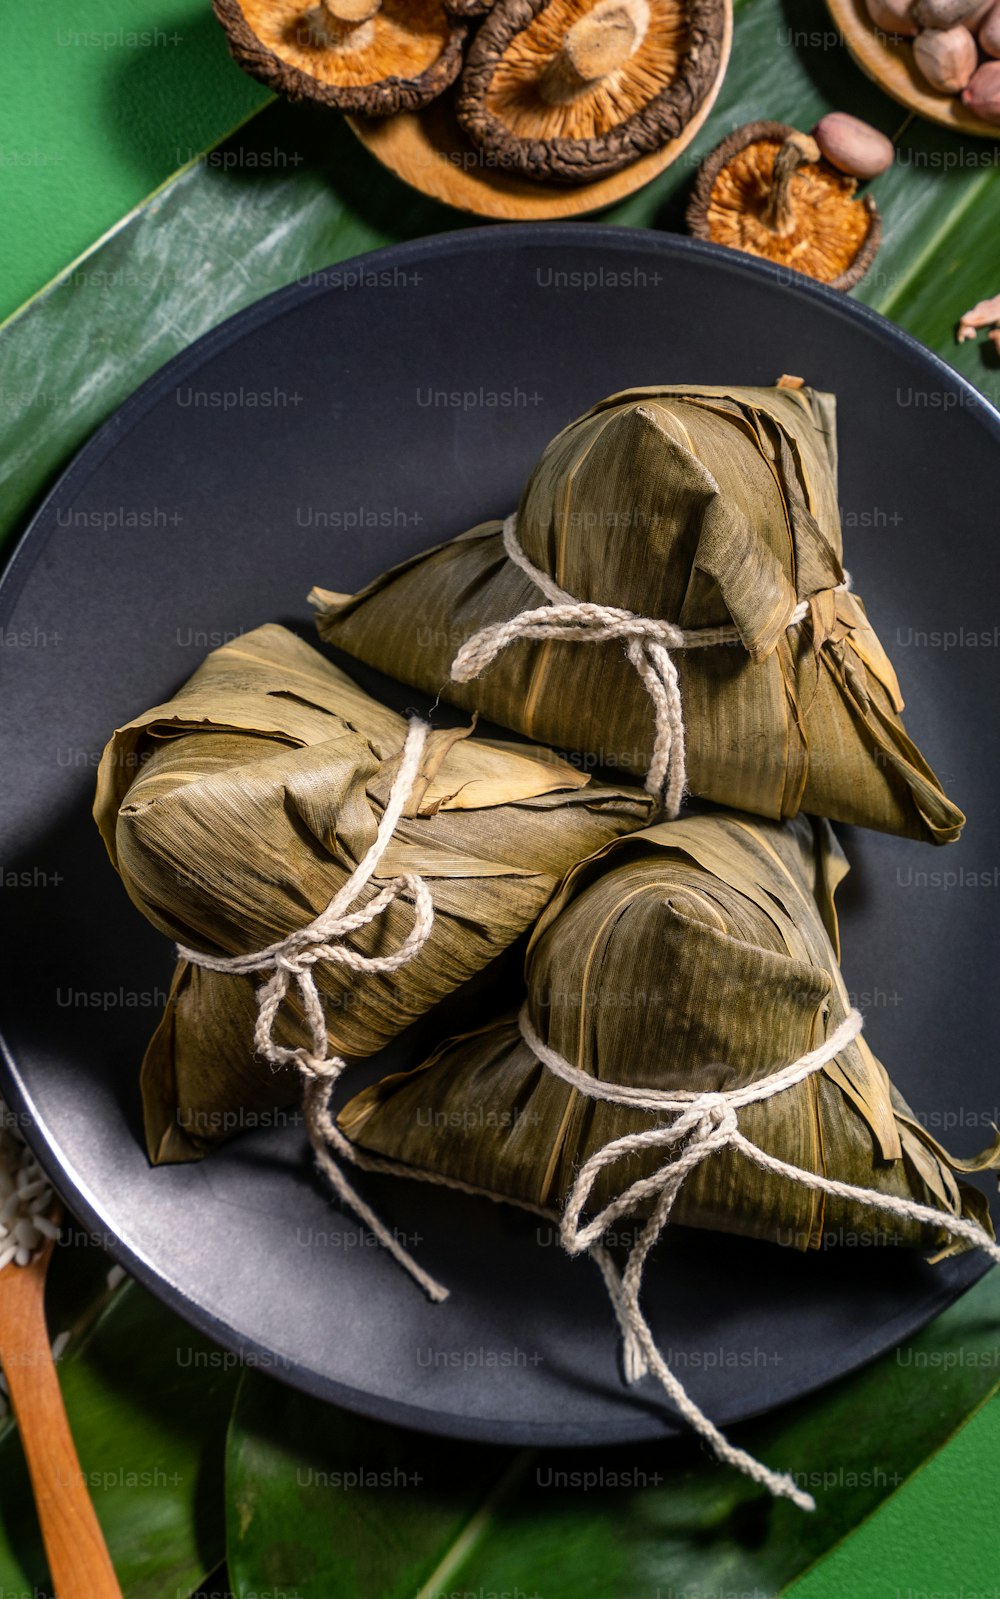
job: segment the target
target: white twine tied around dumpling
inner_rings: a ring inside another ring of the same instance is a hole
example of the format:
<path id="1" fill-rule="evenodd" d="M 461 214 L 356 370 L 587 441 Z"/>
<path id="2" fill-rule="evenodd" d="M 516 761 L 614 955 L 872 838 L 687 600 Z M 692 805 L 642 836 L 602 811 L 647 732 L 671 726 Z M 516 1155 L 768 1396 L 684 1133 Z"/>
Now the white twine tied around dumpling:
<path id="1" fill-rule="evenodd" d="M 451 680 L 464 683 L 478 678 L 511 643 L 528 640 L 552 640 L 597 644 L 620 640 L 626 643 L 626 654 L 651 698 L 655 720 L 654 747 L 645 785 L 669 820 L 678 816 L 686 784 L 685 736 L 678 673 L 669 651 L 739 644 L 742 638 L 736 626 L 724 625 L 688 630 L 667 621 L 644 617 L 626 609 L 577 600 L 527 557 L 517 537 L 517 514 L 511 514 L 503 523 L 503 543 L 506 554 L 544 594 L 549 604 L 523 611 L 509 620 L 484 627 L 464 643 L 451 663 Z M 789 629 L 798 625 L 809 615 L 809 601 L 799 601 L 788 622 Z M 833 592 L 846 592 L 851 584 L 847 573 Z"/>
<path id="2" fill-rule="evenodd" d="M 413 717 L 403 748 L 401 762 L 373 844 L 326 908 L 315 920 L 262 950 L 233 957 L 218 957 L 178 945 L 180 957 L 209 971 L 232 975 L 270 974 L 258 990 L 254 1041 L 257 1052 L 274 1065 L 294 1065 L 305 1079 L 304 1112 L 310 1140 L 318 1164 L 339 1196 L 434 1301 L 446 1299 L 447 1290 L 427 1274 L 354 1189 L 331 1151 L 365 1170 L 397 1172 L 399 1166 L 360 1154 L 343 1135 L 329 1109 L 333 1090 L 347 1062 L 329 1051 L 326 1020 L 313 969 L 320 962 L 338 963 L 359 974 L 385 974 L 399 969 L 418 954 L 431 935 L 435 912 L 429 889 L 420 875 L 407 873 L 390 880 L 363 908 L 350 909 L 377 869 L 415 786 L 429 729 L 427 724 Z M 365 956 L 345 943 L 348 936 L 375 920 L 404 895 L 413 902 L 413 926 L 395 953 Z M 274 1026 L 294 981 L 298 990 L 311 1039 L 310 1046 L 286 1047 L 275 1042 Z"/>
<path id="3" fill-rule="evenodd" d="M 733 1090 L 700 1092 L 641 1089 L 599 1080 L 568 1062 L 540 1039 L 524 1008 L 518 1020 L 523 1039 L 540 1062 L 571 1087 L 590 1098 L 674 1116 L 673 1122 L 613 1139 L 580 1166 L 561 1216 L 561 1242 L 569 1254 L 594 1253 L 613 1224 L 651 1200 L 652 1208 L 620 1275 L 601 1264 L 626 1342 L 626 1373 L 632 1379 L 650 1370 L 687 1422 L 708 1444 L 715 1455 L 779 1497 L 787 1498 L 804 1510 L 815 1510 L 815 1501 L 787 1474 L 774 1471 L 731 1443 L 688 1394 L 659 1351 L 639 1303 L 645 1262 L 667 1223 L 684 1179 L 705 1159 L 726 1149 L 736 1150 L 763 1169 L 814 1190 L 938 1228 L 985 1251 L 992 1261 L 1000 1263 L 1000 1248 L 978 1224 L 914 1201 L 848 1184 L 799 1168 L 766 1153 L 741 1133 L 737 1113 L 741 1107 L 772 1098 L 822 1069 L 861 1033 L 864 1018 L 853 1009 L 824 1043 L 795 1061 L 754 1082 Z M 613 1162 L 659 1148 L 673 1152 L 661 1168 L 633 1183 L 588 1221 L 582 1215 L 600 1172 Z"/>

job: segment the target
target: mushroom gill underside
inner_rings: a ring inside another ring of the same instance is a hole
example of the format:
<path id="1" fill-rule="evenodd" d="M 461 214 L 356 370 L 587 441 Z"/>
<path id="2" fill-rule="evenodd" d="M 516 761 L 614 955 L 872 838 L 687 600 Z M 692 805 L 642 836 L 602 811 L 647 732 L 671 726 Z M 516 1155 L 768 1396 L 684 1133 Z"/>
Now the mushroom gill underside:
<path id="1" fill-rule="evenodd" d="M 575 183 L 610 175 L 677 137 L 703 102 L 718 74 L 724 30 L 724 0 L 597 0 L 510 0 L 489 13 L 470 49 L 457 107 L 464 131 L 502 165 L 539 179 Z"/>
<path id="2" fill-rule="evenodd" d="M 450 14 L 440 0 L 212 0 L 216 14 L 226 30 L 231 52 L 238 63 L 255 77 L 292 99 L 315 99 L 349 112 L 382 116 L 422 107 L 452 83 L 461 69 L 468 23 Z"/>
<path id="3" fill-rule="evenodd" d="M 786 231 L 777 230 L 767 219 L 772 173 L 780 143 L 768 141 L 749 146 L 740 158 L 725 166 L 715 181 L 710 204 L 710 226 L 714 240 L 804 271 L 821 281 L 832 282 L 848 270 L 862 248 L 870 228 L 870 216 L 861 202 L 843 203 L 840 180 L 819 165 L 800 167 L 794 176 L 794 208 Z"/>

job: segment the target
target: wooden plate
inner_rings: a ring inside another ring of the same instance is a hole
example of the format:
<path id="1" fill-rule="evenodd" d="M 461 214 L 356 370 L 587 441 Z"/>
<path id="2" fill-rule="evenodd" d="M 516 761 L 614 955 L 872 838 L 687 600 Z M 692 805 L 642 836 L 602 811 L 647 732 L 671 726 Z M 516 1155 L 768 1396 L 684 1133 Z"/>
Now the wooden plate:
<path id="1" fill-rule="evenodd" d="M 673 163 L 696 136 L 715 102 L 728 65 L 733 33 L 732 0 L 726 0 L 724 31 L 718 74 L 700 107 L 677 138 L 618 173 L 586 185 L 541 184 L 486 166 L 483 152 L 467 139 L 454 114 L 454 91 L 439 98 L 421 112 L 403 113 L 384 119 L 346 118 L 354 133 L 385 167 L 420 192 L 465 212 L 503 220 L 524 221 L 570 217 L 599 210 L 637 191 Z"/>
<path id="2" fill-rule="evenodd" d="M 1000 138 L 1000 126 L 986 122 L 966 108 L 959 97 L 936 92 L 928 86 L 917 69 L 910 40 L 904 39 L 895 42 L 879 31 L 869 17 L 864 0 L 827 0 L 828 9 L 839 29 L 850 54 L 863 71 L 894 99 L 918 115 L 957 132 L 989 138 Z"/>

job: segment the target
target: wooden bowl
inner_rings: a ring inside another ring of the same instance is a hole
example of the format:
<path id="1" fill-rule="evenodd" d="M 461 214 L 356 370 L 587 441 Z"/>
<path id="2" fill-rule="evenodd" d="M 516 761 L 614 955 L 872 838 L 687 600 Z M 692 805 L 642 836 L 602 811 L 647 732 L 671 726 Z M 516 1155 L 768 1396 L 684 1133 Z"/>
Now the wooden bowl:
<path id="1" fill-rule="evenodd" d="M 387 169 L 424 194 L 470 214 L 511 221 L 563 218 L 596 211 L 632 194 L 672 164 L 696 136 L 711 110 L 725 75 L 731 50 L 733 27 L 732 0 L 726 0 L 724 31 L 717 76 L 703 102 L 677 138 L 613 175 L 584 185 L 542 184 L 487 166 L 482 152 L 466 138 L 454 115 L 452 90 L 419 112 L 398 114 L 384 119 L 346 118 L 357 137 Z"/>
<path id="2" fill-rule="evenodd" d="M 828 9 L 841 34 L 849 52 L 860 68 L 892 98 L 918 115 L 957 132 L 988 138 L 1000 138 L 1000 125 L 990 124 L 972 113 L 958 97 L 934 91 L 925 81 L 917 68 L 910 38 L 894 41 L 878 31 L 868 15 L 864 0 L 827 0 Z"/>

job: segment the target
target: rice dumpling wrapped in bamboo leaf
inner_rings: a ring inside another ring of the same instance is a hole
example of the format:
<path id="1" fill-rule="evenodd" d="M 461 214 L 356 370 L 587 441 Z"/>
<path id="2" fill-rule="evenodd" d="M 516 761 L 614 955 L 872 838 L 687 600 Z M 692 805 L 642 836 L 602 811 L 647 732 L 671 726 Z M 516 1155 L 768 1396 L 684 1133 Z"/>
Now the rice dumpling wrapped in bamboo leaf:
<path id="1" fill-rule="evenodd" d="M 155 927 L 190 950 L 227 958 L 263 950 L 323 912 L 373 844 L 399 764 L 407 724 L 286 629 L 266 625 L 216 650 L 176 695 L 115 732 L 99 770 L 95 815 L 111 858 L 132 900 Z M 540 747 L 487 742 L 459 729 L 428 734 L 415 786 L 374 877 L 357 898 L 362 909 L 398 874 L 418 874 L 430 891 L 435 916 L 427 942 L 397 971 L 361 974 L 325 958 L 314 968 L 332 1050 L 347 1057 L 367 1057 L 483 967 L 532 925 L 568 868 L 621 833 L 648 822 L 651 802 L 639 789 L 603 787 Z M 144 1062 L 142 1082 L 149 1152 L 156 1161 L 194 1158 L 238 1127 L 300 1096 L 298 1077 L 254 1057 L 257 980 L 180 961 L 167 1007 Z M 366 956 L 402 945 L 413 924 L 412 906 L 398 899 L 345 941 Z M 291 996 L 274 1024 L 278 1040 L 294 1048 L 307 1037 L 302 1011 Z"/>
<path id="2" fill-rule="evenodd" d="M 561 1242 L 571 1254 L 590 1252 L 601 1267 L 622 1332 L 624 1374 L 631 1382 L 648 1373 L 721 1460 L 806 1510 L 815 1504 L 800 1482 L 734 1446 L 688 1392 L 658 1345 L 640 1304 L 644 1268 L 665 1226 L 672 1221 L 769 1240 L 804 1251 L 832 1240 L 911 1244 L 942 1252 L 974 1245 L 1000 1261 L 985 1197 L 958 1174 L 1000 1168 L 1000 1139 L 972 1161 L 956 1160 L 920 1125 L 861 1036 L 862 1017 L 851 1008 L 838 965 L 833 893 L 846 865 L 827 823 L 800 818 L 780 825 L 720 812 L 662 824 L 612 844 L 574 871 L 540 920 L 527 957 L 528 999 L 519 1016 L 447 1045 L 421 1068 L 365 1089 L 341 1111 L 339 1126 L 361 1156 L 398 1172 L 490 1194 L 559 1217 Z M 622 1269 L 611 1252 L 624 1217 L 635 1218 Z"/>
<path id="3" fill-rule="evenodd" d="M 354 596 L 314 589 L 320 636 L 357 658 L 529 736 L 641 778 L 649 774 L 662 736 L 648 689 L 636 667 L 627 616 L 682 630 L 690 642 L 669 645 L 682 711 L 686 769 L 692 794 L 775 820 L 808 813 L 942 844 L 956 839 L 965 821 L 904 729 L 896 674 L 845 575 L 838 503 L 834 397 L 784 379 L 773 388 L 664 387 L 632 390 L 606 398 L 551 441 L 527 481 L 513 526 L 487 522 L 392 569 Z M 593 612 L 569 636 L 540 621 L 499 645 L 486 666 L 463 665 L 469 681 L 450 681 L 457 653 L 512 620 L 554 604 L 553 592 L 582 605 L 626 613 L 626 620 L 595 638 Z"/>
<path id="4" fill-rule="evenodd" d="M 540 920 L 527 954 L 527 1032 L 596 1082 L 665 1094 L 738 1093 L 830 1040 L 851 1012 L 839 966 L 834 891 L 848 867 L 828 824 L 805 818 L 779 825 L 721 812 L 657 825 L 612 844 L 573 871 Z M 588 1096 L 547 1070 L 512 1017 L 446 1045 L 420 1069 L 386 1079 L 355 1097 L 341 1113 L 340 1127 L 361 1149 L 531 1207 L 559 1211 L 581 1168 L 608 1144 L 649 1128 L 661 1115 Z M 861 1035 L 857 1036 L 820 1070 L 776 1094 L 738 1108 L 739 1131 L 754 1145 L 791 1166 L 991 1227 L 985 1198 L 958 1174 L 1000 1166 L 1000 1142 L 970 1163 L 952 1158 L 916 1119 Z M 906 1215 L 880 1216 L 868 1206 L 762 1170 L 737 1147 L 713 1152 L 689 1173 L 676 1195 L 671 1219 L 682 1224 L 751 1236 L 804 1250 L 863 1233 L 934 1249 L 949 1247 L 947 1233 Z M 588 1209 L 598 1211 L 664 1164 L 665 1148 L 655 1145 L 602 1167 L 590 1191 Z"/>

